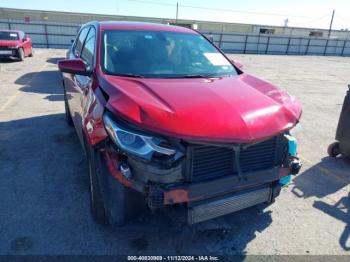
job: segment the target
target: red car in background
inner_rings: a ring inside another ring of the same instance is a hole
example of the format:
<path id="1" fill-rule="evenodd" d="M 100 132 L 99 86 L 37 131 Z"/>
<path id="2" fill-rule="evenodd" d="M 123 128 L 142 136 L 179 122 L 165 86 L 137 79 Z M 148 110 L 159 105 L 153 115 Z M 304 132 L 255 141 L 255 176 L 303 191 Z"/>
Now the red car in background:
<path id="1" fill-rule="evenodd" d="M 30 56 L 29 57 L 33 56 L 33 53 L 32 42 L 30 38 L 26 36 L 26 35 L 23 31 L 13 30 L 0 30 L 0 57 L 16 57 L 18 60 L 23 61 L 26 56 Z"/>
<path id="2" fill-rule="evenodd" d="M 272 203 L 279 194 L 282 187 L 290 181 L 291 177 L 299 172 L 301 164 L 297 156 L 297 142 L 288 132 L 298 123 L 302 111 L 299 102 L 285 92 L 273 85 L 242 71 L 241 64 L 231 60 L 199 32 L 182 27 L 158 24 L 129 22 L 92 22 L 82 26 L 78 35 L 67 55 L 67 59 L 59 61 L 58 65 L 63 74 L 63 84 L 67 122 L 74 126 L 87 156 L 89 170 L 92 214 L 98 222 L 121 225 L 135 214 L 140 214 L 144 206 L 154 209 L 173 207 L 186 208 L 188 223 L 193 224 L 227 214 L 262 203 Z"/>

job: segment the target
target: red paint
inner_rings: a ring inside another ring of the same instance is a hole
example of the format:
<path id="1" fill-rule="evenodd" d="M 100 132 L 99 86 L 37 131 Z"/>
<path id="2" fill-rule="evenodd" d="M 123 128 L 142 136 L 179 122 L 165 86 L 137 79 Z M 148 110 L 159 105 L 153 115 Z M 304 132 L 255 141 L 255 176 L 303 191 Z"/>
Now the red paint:
<path id="1" fill-rule="evenodd" d="M 76 74 L 84 75 L 89 74 L 86 69 L 86 66 L 83 60 L 81 59 L 66 59 L 58 61 L 58 66 L 60 71 L 69 73 Z"/>
<path id="2" fill-rule="evenodd" d="M 188 202 L 189 200 L 189 198 L 187 190 L 183 189 L 175 189 L 175 190 L 164 192 L 164 204 L 167 205 L 171 204 Z"/>
<path id="3" fill-rule="evenodd" d="M 132 122 L 142 127 L 165 135 L 187 139 L 196 140 L 231 142 L 243 142 L 247 143 L 271 137 L 291 128 L 296 124 L 301 114 L 301 107 L 299 103 L 285 92 L 266 82 L 243 72 L 240 76 L 210 79 L 134 79 L 104 75 L 105 82 L 111 98 L 108 102 L 107 107 Z"/>
<path id="4" fill-rule="evenodd" d="M 83 102 L 87 104 L 83 108 L 85 109 L 82 115 L 83 117 L 83 130 L 87 139 L 89 144 L 94 145 L 100 142 L 106 138 L 107 134 L 104 125 L 103 119 L 104 107 L 106 102 L 103 97 L 99 90 L 93 91 L 92 89 L 88 89 L 90 93 L 91 91 L 92 101 L 88 101 L 91 99 L 84 99 Z M 89 124 L 92 129 L 89 129 Z"/>
<path id="5" fill-rule="evenodd" d="M 31 54 L 32 52 L 32 41 L 29 37 L 25 36 L 25 33 L 21 31 L 17 30 L 0 30 L 0 32 L 6 32 L 15 33 L 19 36 L 19 40 L 1 40 L 0 38 L 0 47 L 15 47 L 22 48 L 24 52 L 24 55 L 27 56 Z"/>

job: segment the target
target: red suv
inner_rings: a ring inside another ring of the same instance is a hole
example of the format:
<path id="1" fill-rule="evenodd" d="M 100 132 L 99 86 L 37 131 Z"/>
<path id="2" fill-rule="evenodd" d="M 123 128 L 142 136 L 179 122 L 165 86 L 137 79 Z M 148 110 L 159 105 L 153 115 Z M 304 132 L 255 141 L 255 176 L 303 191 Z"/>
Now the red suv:
<path id="1" fill-rule="evenodd" d="M 288 183 L 292 175 L 297 174 L 301 166 L 296 151 L 296 142 L 289 132 L 298 122 L 301 115 L 301 106 L 295 99 L 273 85 L 246 73 L 200 33 L 183 27 L 148 23 L 124 22 L 91 22 L 82 27 L 65 60 L 59 61 L 58 65 L 63 74 L 63 79 L 66 115 L 68 123 L 74 126 L 87 156 L 90 176 L 92 214 L 98 222 L 120 225 L 132 216 L 139 214 L 146 205 L 153 210 L 172 206 L 186 211 L 188 222 L 192 224 L 230 213 L 262 203 L 272 203 L 279 194 L 282 186 Z"/>
<path id="2" fill-rule="evenodd" d="M 31 39 L 26 36 L 24 32 L 16 30 L 0 30 L 0 57 L 15 57 L 19 59 L 17 60 L 23 61 L 26 56 L 33 56 L 33 52 L 32 43 Z"/>

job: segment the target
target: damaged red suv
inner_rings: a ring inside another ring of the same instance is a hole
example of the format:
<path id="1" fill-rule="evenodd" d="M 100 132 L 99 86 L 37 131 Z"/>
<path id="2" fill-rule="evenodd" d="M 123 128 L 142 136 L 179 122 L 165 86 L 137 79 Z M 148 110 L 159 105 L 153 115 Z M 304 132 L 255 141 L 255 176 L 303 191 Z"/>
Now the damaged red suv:
<path id="1" fill-rule="evenodd" d="M 297 174 L 301 165 L 296 152 L 296 141 L 289 132 L 298 122 L 301 115 L 301 106 L 296 100 L 273 85 L 243 72 L 235 61 L 229 59 L 215 46 L 198 32 L 186 28 L 160 24 L 125 22 L 93 22 L 83 25 L 67 55 L 67 59 L 59 61 L 58 65 L 63 74 L 63 79 L 66 115 L 68 123 L 74 126 L 87 156 L 91 186 L 91 209 L 94 217 L 98 222 L 120 225 L 140 212 L 146 205 L 153 210 L 173 206 L 186 210 L 188 224 L 204 221 L 262 203 L 272 203 L 279 194 L 282 187 L 290 181 L 292 175 Z"/>

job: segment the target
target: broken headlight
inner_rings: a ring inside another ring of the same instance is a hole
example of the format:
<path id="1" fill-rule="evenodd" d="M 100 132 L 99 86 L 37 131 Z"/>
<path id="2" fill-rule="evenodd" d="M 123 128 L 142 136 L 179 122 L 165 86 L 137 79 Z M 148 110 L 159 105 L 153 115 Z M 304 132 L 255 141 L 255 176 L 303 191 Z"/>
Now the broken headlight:
<path id="1" fill-rule="evenodd" d="M 165 139 L 157 137 L 128 130 L 115 122 L 111 117 L 109 113 L 105 113 L 103 117 L 104 122 L 106 130 L 109 135 L 111 139 L 118 147 L 126 152 L 130 153 L 148 160 L 152 160 L 151 159 L 154 153 L 171 156 L 176 154 L 176 150 L 171 148 L 162 146 L 163 144 L 167 144 Z"/>

